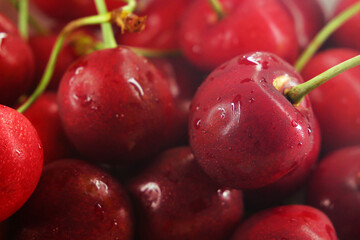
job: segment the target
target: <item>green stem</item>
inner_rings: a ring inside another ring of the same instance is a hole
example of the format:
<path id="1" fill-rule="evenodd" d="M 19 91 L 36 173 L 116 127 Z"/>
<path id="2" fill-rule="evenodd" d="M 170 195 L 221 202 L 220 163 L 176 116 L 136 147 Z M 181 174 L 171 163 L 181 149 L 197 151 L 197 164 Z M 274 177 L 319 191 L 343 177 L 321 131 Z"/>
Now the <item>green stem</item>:
<path id="1" fill-rule="evenodd" d="M 18 25 L 19 31 L 24 39 L 28 40 L 28 22 L 29 18 L 28 7 L 28 0 L 20 0 L 19 3 L 19 14 Z"/>
<path id="2" fill-rule="evenodd" d="M 112 13 L 107 13 L 105 14 L 88 17 L 75 20 L 66 25 L 59 35 L 57 40 L 53 48 L 49 61 L 47 65 L 44 73 L 39 84 L 35 90 L 29 98 L 17 109 L 20 113 L 24 113 L 36 100 L 45 90 L 52 76 L 56 62 L 57 58 L 62 47 L 64 42 L 69 34 L 76 29 L 83 26 L 100 24 L 106 22 L 110 22 L 114 19 Z"/>
<path id="3" fill-rule="evenodd" d="M 178 49 L 152 49 L 135 47 L 127 46 L 123 46 L 129 48 L 134 52 L 139 55 L 146 57 L 159 57 L 176 56 L 181 55 L 181 51 Z"/>
<path id="4" fill-rule="evenodd" d="M 215 11 L 219 18 L 220 19 L 224 17 L 226 15 L 224 10 L 223 7 L 219 1 L 220 0 L 208 0 L 210 5 L 211 5 L 212 9 Z"/>
<path id="5" fill-rule="evenodd" d="M 357 66 L 360 65 L 360 55 L 358 55 L 333 67 L 313 78 L 304 83 L 301 84 L 293 87 L 285 92 L 286 97 L 291 101 L 293 105 L 298 105 L 306 95 L 319 86 L 323 84 L 329 80 L 330 79 L 349 69 Z"/>
<path id="6" fill-rule="evenodd" d="M 301 72 L 304 67 L 311 58 L 315 53 L 322 45 L 328 38 L 328 37 L 348 20 L 359 12 L 360 12 L 360 1 L 359 1 L 348 8 L 341 13 L 328 23 L 317 35 L 311 42 L 307 48 L 298 59 L 295 64 L 295 68 L 296 68 L 298 72 Z M 354 31 L 356 31 L 355 28 Z"/>
<path id="7" fill-rule="evenodd" d="M 132 13 L 136 8 L 137 4 L 136 0 L 125 0 L 123 1 L 127 3 L 127 5 L 123 7 L 122 6 L 122 10 L 128 12 L 128 13 Z"/>
<path id="8" fill-rule="evenodd" d="M 103 36 L 104 40 L 104 48 L 113 48 L 117 47 L 117 44 L 115 39 L 114 34 L 112 27 L 110 23 L 102 23 L 101 26 Z M 108 11 L 104 0 L 95 0 L 96 7 L 99 14 L 106 14 Z"/>

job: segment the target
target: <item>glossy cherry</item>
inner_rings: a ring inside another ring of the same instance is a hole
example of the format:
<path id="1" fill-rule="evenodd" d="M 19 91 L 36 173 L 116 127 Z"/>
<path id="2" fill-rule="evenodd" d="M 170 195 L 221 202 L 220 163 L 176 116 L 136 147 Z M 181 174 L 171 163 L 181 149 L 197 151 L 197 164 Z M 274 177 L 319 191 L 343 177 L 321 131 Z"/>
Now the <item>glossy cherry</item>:
<path id="1" fill-rule="evenodd" d="M 132 239 L 133 229 L 133 222 L 130 202 L 126 193 L 121 185 L 113 178 L 105 172 L 98 168 L 80 160 L 68 159 L 63 159 L 50 163 L 45 167 L 38 186 L 30 199 L 18 214 L 14 226 L 17 226 L 15 239 L 60 240 L 68 239 L 111 240 L 117 239 L 120 240 L 128 240 Z"/>
<path id="2" fill-rule="evenodd" d="M 152 166 L 132 180 L 128 185 L 129 190 L 131 193 L 138 217 L 138 227 L 139 239 L 158 240 L 176 239 L 198 240 L 207 239 L 218 240 L 227 239 L 235 227 L 241 219 L 243 212 L 242 195 L 240 190 L 233 190 L 219 186 L 206 175 L 197 164 L 189 147 L 180 147 L 166 151 L 157 158 Z"/>
<path id="3" fill-rule="evenodd" d="M 360 67 L 356 67 L 345 72 L 336 77 L 327 83 L 319 87 L 309 94 L 310 96 L 314 112 L 320 124 L 322 135 L 322 151 L 326 153 L 345 146 L 355 145 L 360 144 L 360 110 L 357 105 L 360 101 Z M 302 71 L 302 76 L 307 80 L 332 67 L 335 65 L 347 60 L 360 54 L 357 50 L 343 49 L 331 49 L 321 52 L 312 58 Z"/>
<path id="4" fill-rule="evenodd" d="M 354 146 L 340 149 L 328 155 L 322 160 L 317 168 L 313 173 L 308 185 L 307 198 L 307 203 L 321 210 L 326 213 L 333 223 L 340 239 L 344 239 L 351 240 L 360 239 L 360 233 L 359 229 L 360 223 L 360 189 L 360 146 Z"/>
<path id="5" fill-rule="evenodd" d="M 52 161 L 63 158 L 68 157 L 74 156 L 75 152 L 74 148 L 71 144 L 66 136 L 60 119 L 59 112 L 59 106 L 58 108 L 56 93 L 54 92 L 48 92 L 41 95 L 37 100 L 24 114 L 30 121 L 38 132 L 40 138 L 43 145 L 44 155 L 44 165 Z"/>
<path id="6" fill-rule="evenodd" d="M 205 70 L 213 70 L 214 68 L 240 54 L 247 53 L 251 51 L 265 51 L 272 52 L 291 62 L 294 61 L 298 53 L 297 39 L 292 17 L 283 4 L 277 0 L 244 0 L 240 1 L 236 0 L 224 0 L 220 1 L 225 11 L 225 16 L 220 20 L 216 12 L 212 9 L 208 0 L 198 0 L 191 5 L 185 14 L 182 22 L 179 36 L 181 47 L 186 57 L 197 66 Z"/>
<path id="7" fill-rule="evenodd" d="M 178 32 L 181 19 L 185 10 L 193 0 L 174 0 L 170 1 L 166 0 L 153 0 L 151 1 L 139 1 L 138 7 L 136 11 L 137 14 L 143 16 L 147 16 L 146 27 L 142 32 L 135 34 L 131 33 L 119 34 L 118 39 L 120 44 L 147 48 L 164 49 L 175 49 L 179 48 L 178 39 Z"/>
<path id="8" fill-rule="evenodd" d="M 291 240 L 337 240 L 336 232 L 331 222 L 324 213 L 312 207 L 301 205 L 290 205 L 288 206 L 282 206 L 262 211 L 252 216 L 239 226 L 231 240 L 259 240 L 268 239 Z"/>
<path id="9" fill-rule="evenodd" d="M 146 59 L 137 55 L 128 49 L 122 47 L 97 51 L 85 56 L 74 63 L 67 71 L 61 81 L 58 93 L 60 115 L 66 132 L 69 138 L 79 151 L 97 161 L 104 162 L 116 163 L 125 165 L 157 153 L 166 143 L 165 137 L 172 129 L 174 117 L 174 99 L 171 93 L 168 81 L 162 77 L 159 71 Z"/>
<path id="10" fill-rule="evenodd" d="M 62 49 L 58 56 L 53 75 L 51 80 L 48 86 L 48 89 L 57 90 L 58 86 L 63 75 L 69 66 L 76 60 L 80 57 L 88 53 L 87 51 L 92 49 L 86 49 L 90 48 L 95 41 L 94 37 L 90 34 L 84 31 L 76 31 L 69 36 Z M 29 44 L 34 53 L 35 61 L 36 63 L 35 72 L 36 86 L 40 80 L 43 75 L 50 56 L 52 50 L 58 37 L 58 34 L 53 34 L 49 35 L 37 35 L 30 37 Z"/>
<path id="11" fill-rule="evenodd" d="M 333 40 L 338 46 L 343 47 L 348 47 L 354 49 L 356 49 L 360 51 L 360 13 L 358 13 L 341 26 L 333 35 Z M 339 0 L 335 11 L 335 15 L 336 15 L 345 10 L 345 9 L 358 2 L 358 0 Z"/>
<path id="12" fill-rule="evenodd" d="M 34 60 L 32 52 L 28 44 L 22 39 L 15 26 L 5 16 L 0 13 L 0 87 L 1 91 L 0 98 L 0 104 L 9 105 L 7 106 L 13 105 L 20 96 L 28 91 L 32 85 L 34 69 Z"/>
<path id="13" fill-rule="evenodd" d="M 190 144 L 199 163 L 208 175 L 218 182 L 231 187 L 247 189 L 258 188 L 271 184 L 293 171 L 307 161 L 315 161 L 307 159 L 317 155 L 312 152 L 318 150 L 315 119 L 307 96 L 298 106 L 294 106 L 284 95 L 283 90 L 303 82 L 301 76 L 287 63 L 280 58 L 270 53 L 257 52 L 237 57 L 225 63 L 213 71 L 198 89 L 192 102 L 189 127 Z"/>
<path id="14" fill-rule="evenodd" d="M 41 11 L 51 17 L 61 20 L 68 21 L 74 19 L 91 15 L 95 15 L 97 12 L 95 7 L 94 0 L 75 0 L 77 1 L 69 0 L 64 0 L 60 1 L 54 0 L 31 0 L 31 2 L 35 4 Z M 105 0 L 106 3 L 109 10 L 115 9 L 125 5 L 124 1 L 114 0 Z"/>
<path id="15" fill-rule="evenodd" d="M 0 222 L 1 222 L 13 214 L 21 207 L 30 196 L 34 190 L 39 180 L 43 164 L 43 151 L 41 143 L 37 133 L 35 129 L 28 119 L 15 110 L 0 104 L 0 192 Z"/>

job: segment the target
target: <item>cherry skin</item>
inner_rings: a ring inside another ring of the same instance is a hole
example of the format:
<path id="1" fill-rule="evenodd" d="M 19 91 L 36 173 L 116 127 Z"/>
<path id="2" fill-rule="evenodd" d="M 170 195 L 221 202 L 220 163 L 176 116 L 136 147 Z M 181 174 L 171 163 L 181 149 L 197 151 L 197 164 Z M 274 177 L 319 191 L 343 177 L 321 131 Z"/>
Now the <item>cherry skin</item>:
<path id="1" fill-rule="evenodd" d="M 60 1 L 54 0 L 31 0 L 31 2 L 37 6 L 41 11 L 51 17 L 55 18 L 59 20 L 67 21 L 82 17 L 85 17 L 90 15 L 94 15 L 97 13 L 95 5 L 93 0 L 75 0 L 77 1 L 69 0 L 64 0 Z M 123 6 L 126 4 L 122 1 L 114 0 L 105 0 L 106 3 L 109 10 L 112 10 Z"/>
<path id="2" fill-rule="evenodd" d="M 32 85 L 34 66 L 34 60 L 32 52 L 29 46 L 21 37 L 16 28 L 5 16 L 0 13 L 0 87 L 1 91 L 0 98 L 0 104 L 9 105 L 7 106 L 13 105 L 20 96 L 28 91 Z"/>
<path id="3" fill-rule="evenodd" d="M 199 240 L 206 239 L 218 240 L 226 239 L 232 232 L 234 228 L 241 219 L 243 212 L 242 196 L 241 191 L 220 187 L 207 176 L 203 173 L 201 169 L 197 164 L 189 147 L 177 147 L 163 153 L 157 158 L 152 166 L 129 182 L 128 188 L 133 198 L 134 206 L 138 215 L 138 227 L 137 232 L 140 234 L 139 239 L 160 240 L 175 239 Z"/>
<path id="4" fill-rule="evenodd" d="M 0 222 L 1 222 L 10 216 L 21 207 L 30 196 L 34 190 L 37 184 L 41 174 L 43 163 L 43 151 L 41 143 L 37 133 L 35 129 L 28 119 L 15 110 L 0 104 L 0 181 Z"/>
<path id="5" fill-rule="evenodd" d="M 133 223 L 130 202 L 126 193 L 121 185 L 113 178 L 108 174 L 100 169 L 85 162 L 73 159 L 63 159 L 53 162 L 45 166 L 38 186 L 32 196 L 16 217 L 16 221 L 13 225 L 18 227 L 15 239 L 35 239 L 39 240 L 46 239 L 60 240 L 67 239 L 84 239 L 95 240 L 99 239 L 106 240 L 111 239 L 128 240 L 132 239 Z"/>
<path id="6" fill-rule="evenodd" d="M 173 125 L 174 115 L 174 100 L 167 80 L 163 78 L 158 70 L 146 59 L 137 55 L 128 49 L 119 47 L 94 52 L 79 59 L 68 69 L 61 81 L 58 93 L 59 110 L 65 131 L 70 140 L 80 152 L 97 161 L 124 165 L 133 163 L 137 160 L 156 154 L 166 143 L 165 137 L 170 131 Z"/>
<path id="7" fill-rule="evenodd" d="M 303 205 L 291 205 L 287 206 L 282 206 L 262 211 L 252 216 L 240 225 L 231 240 L 261 240 L 265 239 L 298 240 L 315 240 L 319 239 L 326 240 L 337 240 L 336 232 L 331 222 L 324 213 L 314 208 Z"/>
<path id="8" fill-rule="evenodd" d="M 46 92 L 39 97 L 36 101 L 24 114 L 30 121 L 38 132 L 40 138 L 43 145 L 44 155 L 44 165 L 55 160 L 76 155 L 74 148 L 71 144 L 66 136 L 60 119 L 59 112 L 59 108 L 57 102 L 57 97 L 55 92 Z"/>
<path id="9" fill-rule="evenodd" d="M 140 16 L 147 16 L 146 27 L 142 32 L 135 34 L 131 33 L 119 34 L 117 38 L 120 44 L 139 47 L 161 49 L 175 49 L 179 48 L 178 39 L 178 30 L 181 19 L 185 10 L 192 1 L 193 0 L 174 0 L 170 1 L 166 0 L 154 0 L 150 1 L 142 1 L 147 3 L 142 5 L 140 0 L 136 13 Z"/>
<path id="10" fill-rule="evenodd" d="M 256 52 L 237 57 L 215 69 L 202 84 L 195 94 L 190 112 L 189 134 L 191 147 L 200 165 L 208 175 L 218 182 L 227 186 L 244 189 L 260 188 L 275 182 L 297 168 L 314 155 L 312 152 L 318 148 L 314 117 L 308 96 L 298 106 L 294 106 L 283 94 L 284 90 L 302 82 L 301 76 L 287 63 L 275 55 L 262 52 Z M 274 87 L 275 83 L 278 87 Z"/>
<path id="11" fill-rule="evenodd" d="M 317 0 L 281 0 L 286 6 L 290 12 L 294 20 L 294 21 L 298 42 L 301 49 L 305 49 L 310 42 L 320 30 L 323 26 L 325 22 L 325 17 L 320 5 Z"/>
<path id="12" fill-rule="evenodd" d="M 333 38 L 332 39 L 334 43 L 341 47 L 347 47 L 359 50 L 360 52 L 360 13 L 358 13 L 346 22 L 333 34 Z M 347 8 L 354 4 L 358 2 L 358 0 L 339 0 L 338 4 L 335 11 L 335 16 L 346 9 Z"/>
<path id="13" fill-rule="evenodd" d="M 349 70 L 341 74 L 327 83 L 319 87 L 309 94 L 310 96 L 314 112 L 320 124 L 322 132 L 322 151 L 326 153 L 342 147 L 360 144 L 360 110 L 357 105 L 360 101 L 360 66 Z M 314 56 L 305 67 L 302 72 L 303 79 L 309 79 L 330 68 L 342 62 L 360 54 L 358 51 L 349 49 L 329 49 Z"/>
<path id="14" fill-rule="evenodd" d="M 323 211 L 332 221 L 340 239 L 354 240 L 360 238 L 360 233 L 359 229 L 360 223 L 360 193 L 359 189 L 360 165 L 360 146 L 354 146 L 352 147 L 342 148 L 328 155 L 322 160 L 317 168 L 313 173 L 308 185 L 307 198 L 307 203 Z"/>
<path id="15" fill-rule="evenodd" d="M 181 48 L 188 59 L 197 66 L 205 70 L 212 70 L 224 62 L 229 60 L 238 55 L 253 51 L 265 51 L 272 52 L 291 62 L 294 61 L 298 53 L 298 45 L 294 44 L 297 40 L 292 17 L 283 4 L 276 0 L 244 0 L 240 1 L 236 0 L 224 0 L 220 1 L 227 15 L 219 20 L 217 15 L 211 7 L 208 0 L 198 0 L 191 5 L 185 14 L 180 30 L 180 42 Z"/>
<path id="16" fill-rule="evenodd" d="M 85 41 L 95 42 L 94 37 L 90 34 L 84 31 L 80 31 L 73 32 L 68 38 L 58 56 L 53 75 L 51 80 L 48 86 L 48 89 L 57 90 L 59 84 L 62 77 L 64 73 L 71 64 L 80 57 L 87 54 L 86 50 L 92 50 L 90 49 L 84 49 L 80 47 L 85 47 Z M 35 60 L 36 64 L 35 71 L 36 86 L 39 82 L 43 74 L 56 41 L 59 35 L 56 34 L 42 36 L 42 35 L 31 36 L 29 40 L 29 44 L 34 53 Z M 91 48 L 91 42 L 89 46 Z"/>

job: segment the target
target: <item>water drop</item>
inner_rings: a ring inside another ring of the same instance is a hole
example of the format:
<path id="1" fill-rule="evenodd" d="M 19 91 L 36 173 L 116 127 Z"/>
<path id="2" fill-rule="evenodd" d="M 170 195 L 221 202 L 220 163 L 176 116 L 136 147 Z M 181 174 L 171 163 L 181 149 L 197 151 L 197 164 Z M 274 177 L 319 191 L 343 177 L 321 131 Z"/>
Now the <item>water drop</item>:
<path id="1" fill-rule="evenodd" d="M 242 80 L 241 79 L 240 83 L 245 83 L 252 82 L 254 81 L 250 78 L 246 78 Z"/>
<path id="2" fill-rule="evenodd" d="M 308 130 L 308 135 L 311 135 L 312 131 L 311 127 L 309 126 L 308 125 L 307 132 Z"/>
<path id="3" fill-rule="evenodd" d="M 293 127 L 297 127 L 299 124 L 294 120 L 292 120 L 291 124 Z"/>
<path id="4" fill-rule="evenodd" d="M 219 97 L 218 96 L 216 100 L 219 101 L 222 99 L 220 96 Z"/>
<path id="5" fill-rule="evenodd" d="M 94 208 L 95 214 L 101 218 L 102 219 L 104 218 L 104 214 L 105 212 L 102 205 L 100 203 L 96 203 L 98 204 L 95 204 Z"/>
<path id="6" fill-rule="evenodd" d="M 255 98 L 251 98 L 250 100 L 249 98 L 249 103 L 251 103 L 255 102 Z"/>
<path id="7" fill-rule="evenodd" d="M 201 125 L 201 120 L 200 119 L 196 119 L 194 122 L 194 125 L 195 129 L 199 129 Z"/>

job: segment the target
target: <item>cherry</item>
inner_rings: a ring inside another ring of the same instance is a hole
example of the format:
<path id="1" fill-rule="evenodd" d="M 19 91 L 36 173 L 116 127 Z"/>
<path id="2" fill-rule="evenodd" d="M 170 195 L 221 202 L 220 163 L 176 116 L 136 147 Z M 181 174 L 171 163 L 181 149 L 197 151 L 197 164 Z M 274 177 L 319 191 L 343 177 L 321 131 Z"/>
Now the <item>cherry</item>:
<path id="1" fill-rule="evenodd" d="M 356 67 L 343 73 L 327 83 L 319 87 L 310 94 L 310 96 L 314 112 L 320 124 L 322 132 L 322 149 L 324 153 L 346 146 L 360 144 L 360 111 L 357 106 L 351 103 L 360 102 L 360 81 L 359 77 L 360 73 L 360 67 Z M 302 71 L 302 75 L 305 79 L 309 79 L 317 75 L 323 71 L 335 65 L 360 54 L 358 51 L 340 48 L 341 49 L 330 49 L 322 52 L 313 57 Z"/>
<path id="2" fill-rule="evenodd" d="M 69 0 L 64 0 L 60 1 L 54 0 L 31 0 L 31 2 L 35 4 L 40 10 L 49 16 L 57 19 L 62 20 L 68 21 L 74 19 L 91 15 L 95 15 L 97 12 L 95 7 L 94 0 L 75 0 L 77 1 Z M 106 0 L 106 3 L 110 11 L 111 10 L 121 7 L 125 5 L 124 1 L 114 0 Z"/>
<path id="3" fill-rule="evenodd" d="M 194 239 L 198 240 L 207 239 L 226 239 L 241 219 L 243 212 L 242 196 L 241 191 L 220 187 L 207 176 L 203 173 L 201 169 L 197 164 L 193 155 L 189 147 L 179 147 L 167 151 L 161 154 L 155 161 L 152 166 L 132 180 L 128 185 L 129 190 L 133 197 L 136 211 L 138 215 L 138 227 L 137 231 L 140 235 L 140 239 L 186 239 L 190 240 Z"/>
<path id="4" fill-rule="evenodd" d="M 205 70 L 210 70 L 238 55 L 253 51 L 267 51 L 272 52 L 293 63 L 298 53 L 298 45 L 294 44 L 297 40 L 293 20 L 289 12 L 279 0 L 244 0 L 240 1 L 236 0 L 222 0 L 220 2 L 224 9 L 225 16 L 220 19 L 216 12 L 212 9 L 208 0 L 198 0 L 191 5 L 185 14 L 180 29 L 180 45 L 186 57 L 199 67 Z"/>
<path id="5" fill-rule="evenodd" d="M 55 92 L 48 92 L 41 95 L 37 100 L 24 114 L 32 123 L 36 129 L 43 145 L 44 153 L 44 165 L 52 161 L 63 158 L 72 156 L 75 154 L 74 148 L 71 144 L 66 136 L 60 120 L 59 111 L 56 94 Z"/>
<path id="6" fill-rule="evenodd" d="M 347 47 L 359 50 L 360 52 L 360 14 L 358 13 L 341 26 L 334 34 L 332 40 L 338 45 L 342 47 Z M 337 5 L 335 12 L 335 15 L 339 13 L 357 2 L 359 1 L 357 0 L 340 0 Z"/>
<path id="7" fill-rule="evenodd" d="M 133 226 L 130 202 L 126 193 L 121 185 L 107 173 L 89 164 L 79 160 L 69 159 L 63 159 L 51 163 L 45 166 L 39 184 L 31 198 L 22 209 L 17 216 L 17 221 L 13 225 L 18 227 L 15 239 L 35 239 L 39 240 L 46 239 L 61 240 L 66 239 L 111 240 L 115 239 L 124 240 L 132 239 Z"/>
<path id="8" fill-rule="evenodd" d="M 10 216 L 21 207 L 30 196 L 34 190 L 38 182 L 42 170 L 43 158 L 43 151 L 39 137 L 35 129 L 28 119 L 13 109 L 0 104 L 0 181 L 0 222 L 1 222 Z"/>
<path id="9" fill-rule="evenodd" d="M 58 56 L 52 79 L 49 84 L 48 89 L 56 90 L 62 77 L 64 73 L 71 64 L 77 59 L 81 56 L 85 55 L 89 49 L 95 41 L 94 37 L 89 33 L 80 30 L 72 33 L 68 38 L 69 40 L 66 42 Z M 29 43 L 34 53 L 35 60 L 36 64 L 35 71 L 35 78 L 38 82 L 41 78 L 43 74 L 48 61 L 52 50 L 55 43 L 58 37 L 58 34 L 53 34 L 49 35 L 39 35 L 33 36 L 29 39 Z"/>
<path id="10" fill-rule="evenodd" d="M 136 13 L 140 15 L 147 16 L 146 27 L 143 31 L 137 34 L 127 33 L 118 35 L 119 44 L 148 48 L 163 49 L 178 49 L 178 30 L 181 18 L 185 10 L 192 1 L 190 0 L 174 0 L 170 1 L 166 0 L 154 0 L 152 1 L 147 1 L 143 6 L 139 3 Z"/>
<path id="11" fill-rule="evenodd" d="M 352 147 L 342 148 L 328 155 L 322 160 L 317 168 L 313 173 L 308 185 L 307 198 L 307 203 L 325 212 L 332 221 L 340 239 L 354 240 L 360 238 L 359 223 L 360 225 L 360 193 L 359 189 L 360 165 L 360 146 L 354 146 Z"/>
<path id="12" fill-rule="evenodd" d="M 156 68 L 146 59 L 137 55 L 128 49 L 119 47 L 120 48 L 108 49 L 94 52 L 79 59 L 68 69 L 61 81 L 58 93 L 60 115 L 66 132 L 71 141 L 80 152 L 100 162 L 119 163 L 125 165 L 157 153 L 166 143 L 165 137 L 170 131 L 173 125 L 174 111 L 174 99 L 171 94 L 169 85 Z"/>
<path id="13" fill-rule="evenodd" d="M 308 46 L 310 42 L 319 31 L 325 23 L 325 19 L 324 14 L 318 1 L 310 0 L 281 0 L 286 6 L 290 12 L 294 20 L 295 27 L 298 41 L 300 48 L 303 49 Z"/>
<path id="14" fill-rule="evenodd" d="M 190 144 L 199 163 L 206 173 L 218 182 L 231 187 L 248 189 L 263 187 L 276 181 L 293 171 L 306 161 L 315 161 L 308 159 L 317 155 L 318 147 L 318 140 L 315 119 L 307 96 L 299 105 L 295 106 L 282 94 L 284 89 L 301 83 L 302 79 L 292 66 L 273 54 L 261 52 L 257 52 L 237 57 L 215 69 L 202 84 L 195 95 L 190 112 L 190 124 L 189 128 Z"/>
<path id="15" fill-rule="evenodd" d="M 282 206 L 262 211 L 252 216 L 243 223 L 236 231 L 231 240 L 261 240 L 265 239 L 298 240 L 315 240 L 319 239 L 326 240 L 337 240 L 336 233 L 332 224 L 325 214 L 314 208 L 303 205 L 290 205 L 288 206 Z"/>
<path id="16" fill-rule="evenodd" d="M 22 94 L 26 93 L 32 85 L 33 74 L 34 70 L 34 62 L 33 55 L 29 46 L 20 36 L 16 28 L 5 16 L 0 13 L 0 87 L 1 91 L 0 98 L 0 103 L 9 106 L 15 103 L 20 96 Z"/>

